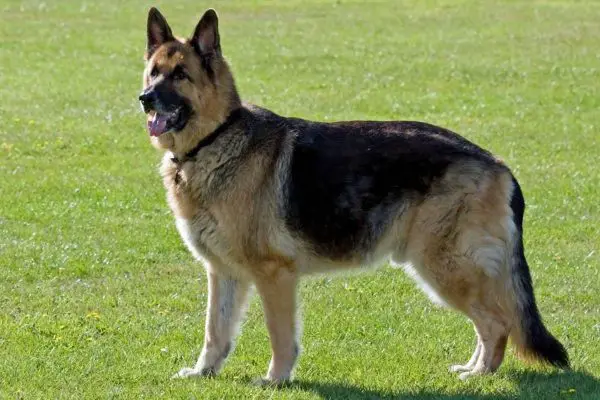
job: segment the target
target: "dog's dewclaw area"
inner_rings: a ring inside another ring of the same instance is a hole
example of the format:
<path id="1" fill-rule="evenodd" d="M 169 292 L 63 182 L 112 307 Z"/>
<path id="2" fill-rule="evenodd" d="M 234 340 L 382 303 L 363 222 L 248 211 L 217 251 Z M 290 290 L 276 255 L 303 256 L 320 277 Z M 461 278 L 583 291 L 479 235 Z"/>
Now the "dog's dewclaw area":
<path id="1" fill-rule="evenodd" d="M 323 121 L 348 120 L 420 120 L 451 129 L 502 158 L 518 178 L 528 203 L 523 231 L 538 304 L 546 326 L 567 347 L 573 370 L 564 372 L 519 361 L 511 349 L 496 375 L 459 380 L 448 366 L 467 362 L 475 345 L 472 325 L 460 314 L 435 306 L 400 269 L 384 268 L 368 274 L 304 279 L 300 291 L 305 331 L 295 382 L 281 386 L 252 384 L 263 373 L 271 354 L 260 301 L 253 300 L 236 349 L 217 378 L 170 379 L 198 357 L 203 337 L 206 280 L 203 268 L 188 252 L 177 234 L 157 169 L 161 154 L 149 146 L 147 126 L 138 101 L 146 40 L 147 1 L 96 2 L 3 0 L 0 4 L 0 382 L 0 399 L 162 398 L 181 399 L 500 399 L 600 399 L 600 120 L 600 7 L 593 1 L 428 2 L 416 1 L 220 1 L 212 3 L 184 0 L 158 4 L 178 36 L 188 36 L 208 6 L 217 9 L 223 55 L 229 60 L 242 98 L 283 115 Z"/>

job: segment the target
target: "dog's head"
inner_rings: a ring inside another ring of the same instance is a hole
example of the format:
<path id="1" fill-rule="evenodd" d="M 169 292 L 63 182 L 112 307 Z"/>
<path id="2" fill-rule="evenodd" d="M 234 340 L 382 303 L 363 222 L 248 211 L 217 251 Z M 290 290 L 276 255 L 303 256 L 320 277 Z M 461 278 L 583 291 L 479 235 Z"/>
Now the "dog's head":
<path id="1" fill-rule="evenodd" d="M 146 65 L 143 76 L 143 90 L 139 97 L 143 110 L 147 116 L 147 128 L 153 144 L 157 147 L 180 153 L 185 152 L 194 147 L 196 143 L 215 129 L 240 102 L 231 73 L 221 53 L 217 14 L 211 9 L 205 12 L 197 25 L 191 38 L 184 40 L 175 38 L 166 20 L 155 7 L 149 10 L 147 29 L 147 46 L 145 55 Z"/>

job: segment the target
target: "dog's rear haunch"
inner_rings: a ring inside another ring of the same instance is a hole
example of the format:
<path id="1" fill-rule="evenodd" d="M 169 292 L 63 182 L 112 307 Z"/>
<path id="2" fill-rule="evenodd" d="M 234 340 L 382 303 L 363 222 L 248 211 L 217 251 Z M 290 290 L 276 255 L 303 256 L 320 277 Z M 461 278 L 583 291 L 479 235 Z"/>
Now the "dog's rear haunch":
<path id="1" fill-rule="evenodd" d="M 566 350 L 544 327 L 535 300 L 528 265 L 524 255 L 522 229 L 525 202 L 519 185 L 507 167 L 494 156 L 451 131 L 421 122 L 349 122 L 323 123 L 282 117 L 262 108 L 241 103 L 231 71 L 221 52 L 216 12 L 207 10 L 189 40 L 176 39 L 163 16 L 154 8 L 149 12 L 144 89 L 140 96 L 152 144 L 165 151 L 161 171 L 178 230 L 192 253 L 206 268 L 208 280 L 208 303 L 204 346 L 195 367 L 182 369 L 176 377 L 217 375 L 232 348 L 253 285 L 263 303 L 273 354 L 264 382 L 279 383 L 290 379 L 299 352 L 296 292 L 299 278 L 307 274 L 345 268 L 360 268 L 388 261 L 405 266 L 432 297 L 465 314 L 474 324 L 477 340 L 475 351 L 467 364 L 450 367 L 462 377 L 493 372 L 501 365 L 509 336 L 520 354 L 564 368 L 569 365 Z"/>

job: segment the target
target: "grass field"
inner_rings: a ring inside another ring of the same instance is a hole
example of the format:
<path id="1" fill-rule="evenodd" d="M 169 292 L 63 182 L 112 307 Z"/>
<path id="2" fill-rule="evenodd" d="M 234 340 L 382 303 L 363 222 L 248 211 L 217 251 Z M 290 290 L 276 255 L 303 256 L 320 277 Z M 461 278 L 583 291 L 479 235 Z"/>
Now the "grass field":
<path id="1" fill-rule="evenodd" d="M 521 182 L 528 202 L 525 239 L 539 304 L 548 326 L 569 349 L 574 369 L 565 373 L 521 363 L 511 352 L 497 375 L 462 382 L 446 370 L 451 363 L 467 361 L 474 345 L 473 329 L 462 316 L 431 304 L 402 272 L 388 268 L 360 276 L 318 277 L 304 281 L 301 290 L 304 319 L 303 349 L 294 386 L 278 390 L 251 387 L 249 382 L 266 371 L 270 351 L 259 302 L 254 300 L 235 353 L 218 379 L 171 381 L 171 374 L 194 363 L 202 343 L 206 286 L 202 266 L 194 262 L 178 238 L 157 171 L 160 154 L 150 147 L 137 100 L 141 84 L 146 14 L 152 2 L 30 1 L 1 0 L 0 29 L 0 399 L 95 398 L 261 398 L 544 399 L 600 399 L 600 134 L 600 7 L 593 1 L 381 1 L 364 4 L 358 1 L 183 1 L 157 3 L 178 35 L 189 35 L 205 8 L 213 5 L 220 14 L 223 51 L 231 62 L 243 98 L 283 114 L 321 120 L 358 119 L 417 119 L 448 127 L 496 153 L 510 165 Z"/>

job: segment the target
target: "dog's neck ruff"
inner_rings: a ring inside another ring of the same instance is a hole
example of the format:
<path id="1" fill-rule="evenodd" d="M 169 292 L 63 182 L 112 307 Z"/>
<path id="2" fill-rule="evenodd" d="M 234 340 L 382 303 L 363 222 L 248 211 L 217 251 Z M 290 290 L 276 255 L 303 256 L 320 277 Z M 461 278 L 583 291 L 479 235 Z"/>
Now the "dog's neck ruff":
<path id="1" fill-rule="evenodd" d="M 210 145 L 223 133 L 241 117 L 241 112 L 242 108 L 237 108 L 231 112 L 224 122 L 220 125 L 212 132 L 198 142 L 196 146 L 188 152 L 181 158 L 174 156 L 171 159 L 171 161 L 178 165 L 182 164 L 188 161 L 194 160 L 199 151 L 204 148 Z"/>

